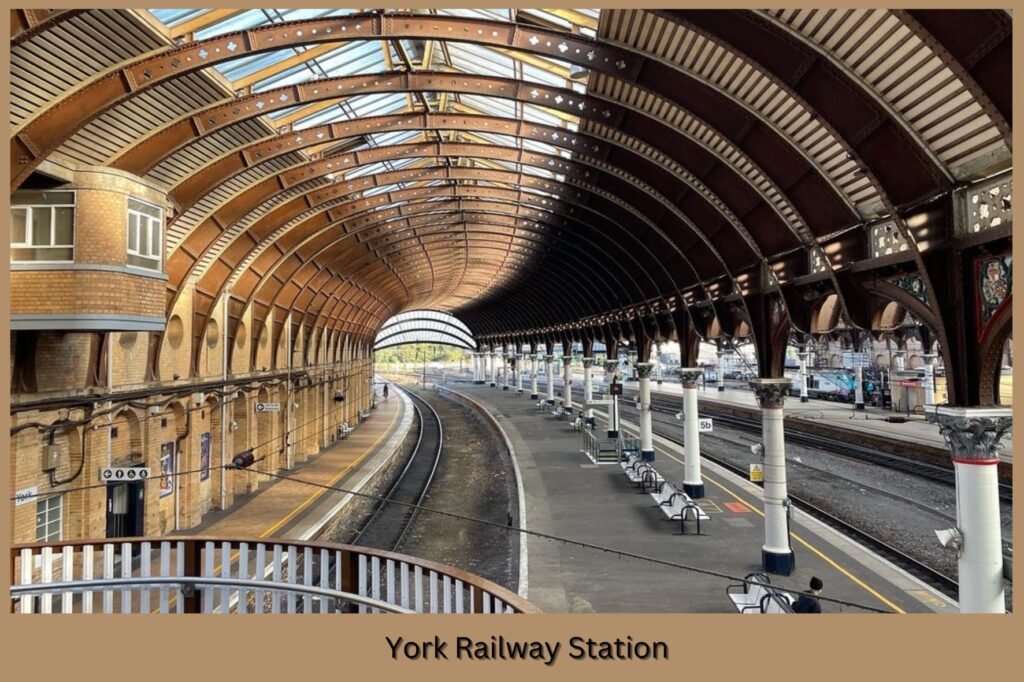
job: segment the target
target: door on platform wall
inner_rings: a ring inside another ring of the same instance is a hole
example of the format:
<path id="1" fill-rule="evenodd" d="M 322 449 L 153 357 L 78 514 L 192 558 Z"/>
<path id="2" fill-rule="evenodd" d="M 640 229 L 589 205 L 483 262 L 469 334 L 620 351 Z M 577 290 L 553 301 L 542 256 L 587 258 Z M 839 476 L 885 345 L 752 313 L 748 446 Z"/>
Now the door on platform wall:
<path id="1" fill-rule="evenodd" d="M 138 481 L 112 484 L 107 484 L 106 519 L 106 538 L 143 537 L 145 533 L 144 523 L 145 519 L 145 482 Z"/>

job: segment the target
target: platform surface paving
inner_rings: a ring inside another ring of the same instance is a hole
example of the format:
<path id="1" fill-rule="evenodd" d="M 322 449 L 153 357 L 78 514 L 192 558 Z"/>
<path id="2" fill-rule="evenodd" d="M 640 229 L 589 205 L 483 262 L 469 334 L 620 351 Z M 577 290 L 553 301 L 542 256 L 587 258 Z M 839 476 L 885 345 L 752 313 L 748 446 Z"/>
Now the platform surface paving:
<path id="1" fill-rule="evenodd" d="M 687 522 L 687 535 L 682 535 L 679 520 L 669 521 L 649 496 L 633 487 L 617 464 L 594 465 L 582 451 L 581 435 L 546 411 L 540 412 L 527 395 L 473 384 L 453 383 L 447 387 L 474 399 L 493 414 L 510 439 L 521 469 L 526 500 L 527 529 L 737 577 L 761 570 L 760 557 L 764 536 L 760 488 L 704 461 L 706 496 L 699 505 L 711 518 L 696 536 L 693 522 Z M 528 547 L 529 600 L 548 612 L 736 612 L 726 593 L 728 579 L 531 536 Z M 956 611 L 955 604 L 884 561 L 798 511 L 793 528 L 796 569 L 791 576 L 770 576 L 775 586 L 804 590 L 812 576 L 820 577 L 826 586 L 822 595 L 895 612 Z M 681 447 L 656 436 L 657 470 L 670 481 L 681 482 L 683 474 Z M 858 608 L 822 601 L 823 612 L 864 612 Z M 635 426 L 623 421 L 625 436 L 636 436 Z M 599 434 L 605 427 L 602 414 L 597 411 Z"/>

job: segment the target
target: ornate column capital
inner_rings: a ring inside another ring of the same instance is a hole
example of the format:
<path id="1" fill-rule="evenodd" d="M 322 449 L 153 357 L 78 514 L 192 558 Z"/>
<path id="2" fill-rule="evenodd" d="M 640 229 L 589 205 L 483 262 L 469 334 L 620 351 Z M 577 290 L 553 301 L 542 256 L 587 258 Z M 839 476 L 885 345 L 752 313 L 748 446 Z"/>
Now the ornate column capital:
<path id="1" fill-rule="evenodd" d="M 902 357 L 906 356 L 907 352 L 908 351 L 904 350 L 899 349 L 897 350 L 892 351 L 894 356 L 897 357 Z"/>
<path id="2" fill-rule="evenodd" d="M 639 379 L 650 378 L 654 366 L 653 363 L 647 362 L 635 363 L 635 370 Z"/>
<path id="3" fill-rule="evenodd" d="M 750 381 L 749 383 L 757 398 L 762 409 L 777 408 L 782 408 L 786 396 L 792 384 L 791 380 L 782 378 L 775 379 L 758 379 Z"/>
<path id="4" fill-rule="evenodd" d="M 797 351 L 798 360 L 806 362 L 809 356 L 809 352 L 805 350 L 801 351 Z"/>
<path id="5" fill-rule="evenodd" d="M 563 364 L 567 366 L 571 364 L 572 360 L 572 356 L 568 356 L 562 355 L 562 360 Z"/>
<path id="6" fill-rule="evenodd" d="M 605 360 L 604 364 L 604 368 L 606 372 L 613 372 L 617 369 L 618 365 L 617 360 Z"/>
<path id="7" fill-rule="evenodd" d="M 554 362 L 556 356 L 552 355 L 546 355 L 545 358 L 548 363 L 550 363 Z"/>
<path id="8" fill-rule="evenodd" d="M 937 357 L 937 354 L 931 353 L 924 353 L 919 356 L 927 367 L 932 364 Z"/>
<path id="9" fill-rule="evenodd" d="M 588 357 L 583 357 L 582 360 L 584 368 L 589 368 L 593 366 L 594 362 L 594 358 Z"/>
<path id="10" fill-rule="evenodd" d="M 697 367 L 699 368 L 680 368 L 678 371 L 683 385 L 690 388 L 695 387 L 699 379 L 704 375 L 704 368 Z"/>
<path id="11" fill-rule="evenodd" d="M 952 453 L 954 461 L 963 460 L 978 463 L 987 462 L 996 463 L 999 459 L 999 442 L 1003 436 L 1012 426 L 1012 409 L 1007 407 L 982 408 L 970 408 L 939 406 L 935 412 L 935 420 Z"/>

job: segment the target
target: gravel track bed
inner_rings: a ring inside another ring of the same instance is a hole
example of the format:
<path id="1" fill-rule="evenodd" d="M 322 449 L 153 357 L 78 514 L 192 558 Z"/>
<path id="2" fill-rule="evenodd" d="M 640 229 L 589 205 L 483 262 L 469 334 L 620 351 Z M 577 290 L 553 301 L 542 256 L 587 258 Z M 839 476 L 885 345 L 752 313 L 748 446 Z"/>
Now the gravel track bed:
<path id="1" fill-rule="evenodd" d="M 486 520 L 503 526 L 518 525 L 518 503 L 513 469 L 503 442 L 474 410 L 454 400 L 441 397 L 429 391 L 410 389 L 432 405 L 440 417 L 444 431 L 444 447 L 434 480 L 423 503 L 426 507 Z M 518 588 L 518 538 L 514 532 L 425 512 L 417 516 L 400 548 L 400 552 L 447 564 L 480 576 L 514 591 Z"/>

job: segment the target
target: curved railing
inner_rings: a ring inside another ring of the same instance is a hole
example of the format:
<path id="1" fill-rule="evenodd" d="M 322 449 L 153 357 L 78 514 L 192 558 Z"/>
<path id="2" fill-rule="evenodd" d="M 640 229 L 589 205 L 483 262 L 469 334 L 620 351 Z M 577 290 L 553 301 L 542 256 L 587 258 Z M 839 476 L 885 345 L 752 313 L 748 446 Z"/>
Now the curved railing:
<path id="1" fill-rule="evenodd" d="M 362 547 L 310 542 L 190 537 L 85 540 L 12 546 L 11 551 L 12 611 L 18 613 L 512 613 L 538 612 L 536 608 L 510 590 L 458 569 L 405 555 Z"/>

